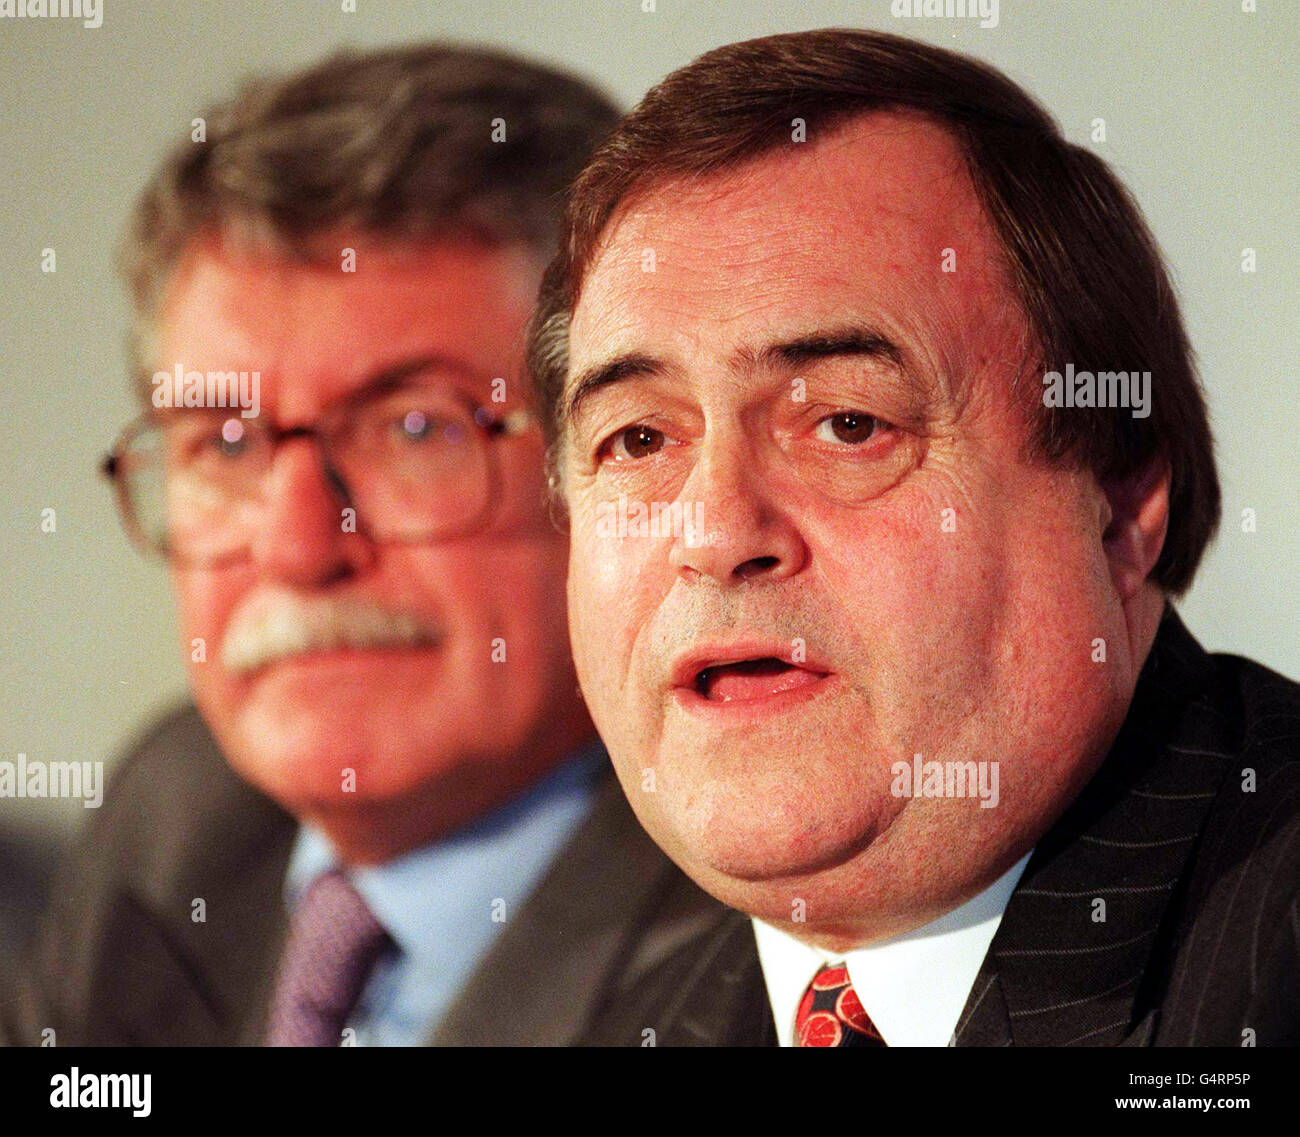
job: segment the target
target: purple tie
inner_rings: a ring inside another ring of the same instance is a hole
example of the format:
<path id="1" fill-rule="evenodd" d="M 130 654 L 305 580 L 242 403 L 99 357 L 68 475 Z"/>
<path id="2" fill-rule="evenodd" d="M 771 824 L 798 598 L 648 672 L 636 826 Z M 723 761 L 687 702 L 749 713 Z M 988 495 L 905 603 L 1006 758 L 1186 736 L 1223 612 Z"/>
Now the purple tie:
<path id="1" fill-rule="evenodd" d="M 375 963 L 389 941 L 389 937 L 341 871 L 333 870 L 320 875 L 309 885 L 293 915 L 269 1014 L 265 1046 L 340 1046 L 345 1020 L 353 1008 Z"/>

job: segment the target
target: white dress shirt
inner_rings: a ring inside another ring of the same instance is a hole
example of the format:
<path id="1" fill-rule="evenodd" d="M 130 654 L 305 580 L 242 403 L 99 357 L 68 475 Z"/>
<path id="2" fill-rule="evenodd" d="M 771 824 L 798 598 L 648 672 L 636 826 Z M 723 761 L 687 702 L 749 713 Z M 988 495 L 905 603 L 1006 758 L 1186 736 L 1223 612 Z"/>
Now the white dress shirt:
<path id="1" fill-rule="evenodd" d="M 983 961 L 1009 899 L 1033 850 L 982 893 L 928 924 L 897 937 L 859 949 L 837 954 L 825 952 L 755 918 L 753 922 L 758 951 L 781 1046 L 793 1046 L 797 1008 L 811 980 L 824 964 L 844 962 L 861 1005 L 889 1046 L 949 1046 Z"/>

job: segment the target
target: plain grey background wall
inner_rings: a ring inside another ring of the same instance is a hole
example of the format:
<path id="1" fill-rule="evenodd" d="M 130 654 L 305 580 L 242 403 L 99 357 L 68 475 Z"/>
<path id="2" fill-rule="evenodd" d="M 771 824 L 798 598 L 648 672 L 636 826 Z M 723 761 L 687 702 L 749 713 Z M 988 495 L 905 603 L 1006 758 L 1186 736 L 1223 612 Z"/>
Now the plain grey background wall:
<path id="1" fill-rule="evenodd" d="M 665 73 L 717 44 L 769 33 L 832 25 L 888 29 L 980 55 L 1006 71 L 1047 103 L 1073 141 L 1094 147 L 1134 190 L 1173 269 L 1211 403 L 1225 493 L 1224 527 L 1181 610 L 1208 648 L 1244 653 L 1300 677 L 1295 501 L 1300 472 L 1294 345 L 1297 275 L 1296 46 L 1300 39 L 1300 4 L 1293 0 L 1001 0 L 995 28 L 971 18 L 895 17 L 891 0 L 359 0 L 349 13 L 343 0 L 102 0 L 103 25 L 90 30 L 74 19 L 0 19 L 0 255 L 5 275 L 0 337 L 4 406 L 0 420 L 3 554 L 0 558 L 0 760 L 107 760 L 152 713 L 183 695 L 184 682 L 165 570 L 140 560 L 119 529 L 108 489 L 95 476 L 96 462 L 134 412 L 124 372 L 125 299 L 112 271 L 112 254 L 132 200 L 166 146 L 190 132 L 190 120 L 249 73 L 301 66 L 334 47 L 436 37 L 501 45 L 587 73 L 629 105 Z M 37 844 L 33 878 L 87 814 L 79 801 L 0 801 L 0 853 Z M 11 859 L 0 867 L 11 888 L 24 878 Z M 55 273 L 41 271 L 44 249 L 55 249 Z M 41 530 L 45 509 L 55 510 L 56 530 Z M 1246 249 L 1254 250 L 1254 272 L 1242 271 Z"/>

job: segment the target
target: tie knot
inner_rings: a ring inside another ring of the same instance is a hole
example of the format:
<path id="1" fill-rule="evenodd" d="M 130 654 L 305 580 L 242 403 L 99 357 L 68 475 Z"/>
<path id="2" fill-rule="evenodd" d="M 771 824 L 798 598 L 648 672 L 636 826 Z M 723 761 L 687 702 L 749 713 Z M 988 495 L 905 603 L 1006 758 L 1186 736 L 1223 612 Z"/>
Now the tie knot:
<path id="1" fill-rule="evenodd" d="M 796 1017 L 796 1044 L 801 1047 L 886 1046 L 884 1040 L 862 1006 L 852 986 L 846 964 L 824 965 L 812 980 L 801 1001 Z"/>
<path id="2" fill-rule="evenodd" d="M 389 942 L 386 932 L 344 874 L 336 869 L 318 876 L 305 891 L 292 917 L 268 1022 L 267 1044 L 275 1046 L 338 1046 L 345 1019 L 354 1006 L 375 963 Z"/>

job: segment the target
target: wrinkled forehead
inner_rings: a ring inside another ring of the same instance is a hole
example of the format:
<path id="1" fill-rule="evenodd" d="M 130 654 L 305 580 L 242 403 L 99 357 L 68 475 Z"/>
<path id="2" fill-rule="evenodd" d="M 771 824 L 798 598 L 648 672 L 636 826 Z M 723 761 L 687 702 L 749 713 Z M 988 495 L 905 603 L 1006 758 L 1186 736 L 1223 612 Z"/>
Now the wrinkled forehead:
<path id="1" fill-rule="evenodd" d="M 262 377 L 267 405 L 295 415 L 388 377 L 395 369 L 410 372 L 413 361 L 429 361 L 419 374 L 452 383 L 482 402 L 494 395 L 494 384 L 505 383 L 510 402 L 524 397 L 518 379 L 524 331 L 541 270 L 535 252 L 523 246 L 496 246 L 451 239 L 399 243 L 364 233 L 338 233 L 331 259 L 294 259 L 207 242 L 196 244 L 179 263 L 157 326 L 158 367 L 169 368 L 180 360 L 187 368 L 257 370 Z"/>
<path id="2" fill-rule="evenodd" d="M 639 214 L 661 217 L 664 213 L 716 203 L 715 218 L 737 223 L 751 210 L 770 211 L 773 195 L 794 215 L 815 204 L 820 212 L 872 215 L 876 209 L 908 212 L 941 220 L 942 206 L 950 199 L 955 213 L 978 207 L 961 144 L 946 124 L 920 112 L 900 109 L 875 111 L 836 121 L 810 134 L 802 124 L 790 132 L 793 137 L 766 148 L 747 160 L 709 174 L 647 176 L 621 201 L 587 266 L 589 276 L 617 228 Z"/>
<path id="3" fill-rule="evenodd" d="M 915 353 L 950 356 L 925 360 L 940 372 L 961 371 L 967 354 L 981 356 L 980 338 L 1021 313 L 1003 265 L 1002 249 L 970 177 L 962 147 L 949 131 L 920 114 L 890 111 L 861 116 L 838 126 L 823 139 L 789 143 L 733 170 L 708 177 L 662 181 L 625 202 L 608 224 L 590 262 L 570 325 L 568 374 L 560 415 L 568 404 L 575 378 L 603 358 L 636 351 L 685 355 L 724 351 L 740 358 L 763 345 L 751 341 L 767 332 L 798 336 L 821 327 L 869 324 Z"/>

